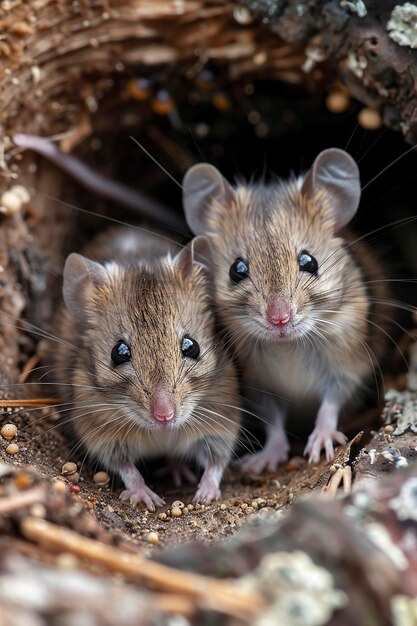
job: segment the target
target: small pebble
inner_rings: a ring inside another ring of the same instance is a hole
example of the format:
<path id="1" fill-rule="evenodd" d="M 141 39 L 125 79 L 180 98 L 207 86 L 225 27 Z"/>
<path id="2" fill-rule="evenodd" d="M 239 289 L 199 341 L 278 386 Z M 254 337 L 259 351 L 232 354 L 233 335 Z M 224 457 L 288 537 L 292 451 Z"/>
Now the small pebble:
<path id="1" fill-rule="evenodd" d="M 104 471 L 100 471 L 96 473 L 95 472 L 93 479 L 96 484 L 100 486 L 104 486 L 107 485 L 110 480 L 110 476 Z"/>
<path id="2" fill-rule="evenodd" d="M 165 512 L 163 512 L 158 515 L 159 519 L 164 520 L 166 520 L 168 516 L 167 515 Z"/>
<path id="3" fill-rule="evenodd" d="M 180 507 L 176 506 L 171 508 L 171 515 L 174 517 L 180 517 L 182 514 L 182 510 Z"/>
<path id="4" fill-rule="evenodd" d="M 394 427 L 391 425 L 386 425 L 384 429 L 385 433 L 390 434 L 394 432 Z"/>
<path id="5" fill-rule="evenodd" d="M 147 541 L 150 543 L 155 545 L 159 543 L 159 536 L 157 532 L 149 532 L 149 534 L 147 536 Z"/>
<path id="6" fill-rule="evenodd" d="M 19 446 L 13 442 L 6 447 L 6 453 L 10 455 L 14 455 L 18 453 L 19 451 Z"/>
<path id="7" fill-rule="evenodd" d="M 178 507 L 178 508 L 182 509 L 186 506 L 185 505 L 182 501 L 174 501 L 172 504 L 172 508 Z"/>
<path id="8" fill-rule="evenodd" d="M 63 465 L 61 470 L 61 474 L 68 477 L 69 476 L 76 473 L 77 471 L 77 464 L 73 462 L 68 462 Z"/>
<path id="9" fill-rule="evenodd" d="M 14 424 L 8 423 L 3 426 L 0 432 L 1 435 L 4 439 L 9 440 L 13 439 L 17 433 L 17 428 Z"/>

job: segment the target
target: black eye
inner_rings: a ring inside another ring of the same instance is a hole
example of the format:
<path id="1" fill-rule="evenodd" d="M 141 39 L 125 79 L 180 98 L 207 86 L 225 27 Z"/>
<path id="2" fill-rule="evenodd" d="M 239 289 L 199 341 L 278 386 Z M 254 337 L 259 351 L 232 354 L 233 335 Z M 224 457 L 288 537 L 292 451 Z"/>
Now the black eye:
<path id="1" fill-rule="evenodd" d="M 183 357 L 191 358 L 195 360 L 199 357 L 200 353 L 200 347 L 197 341 L 187 335 L 185 335 L 182 340 L 181 345 L 181 350 Z"/>
<path id="2" fill-rule="evenodd" d="M 248 262 L 241 258 L 237 258 L 231 266 L 230 265 L 229 274 L 230 278 L 233 283 L 237 283 L 241 281 L 249 276 L 249 271 Z"/>
<path id="3" fill-rule="evenodd" d="M 318 263 L 316 259 L 306 251 L 304 249 L 300 254 L 298 259 L 299 263 L 299 269 L 302 271 L 307 272 L 312 274 L 316 274 L 318 270 Z"/>
<path id="4" fill-rule="evenodd" d="M 113 365 L 117 366 L 130 361 L 131 357 L 131 353 L 130 348 L 124 341 L 121 340 L 116 343 L 111 352 L 111 357 Z"/>

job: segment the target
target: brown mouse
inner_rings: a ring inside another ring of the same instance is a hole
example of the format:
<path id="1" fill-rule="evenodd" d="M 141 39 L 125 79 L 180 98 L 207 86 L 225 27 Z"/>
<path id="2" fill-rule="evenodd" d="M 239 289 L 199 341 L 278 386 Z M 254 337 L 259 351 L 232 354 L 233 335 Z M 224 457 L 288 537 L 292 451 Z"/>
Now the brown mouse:
<path id="1" fill-rule="evenodd" d="M 358 166 L 350 155 L 340 149 L 330 149 L 320 153 L 306 175 L 286 181 L 231 186 L 216 168 L 207 164 L 197 164 L 186 173 L 183 184 L 183 199 L 187 221 L 194 234 L 206 234 L 211 244 L 217 308 L 244 370 L 245 392 L 255 411 L 261 410 L 267 425 L 267 441 L 262 451 L 243 459 L 244 467 L 253 472 L 272 471 L 288 458 L 289 446 L 285 430 L 285 420 L 288 413 L 315 413 L 316 421 L 305 450 L 312 462 L 318 462 L 322 448 L 328 460 L 334 457 L 333 442 L 343 444 L 347 438 L 338 429 L 339 414 L 368 385 L 374 385 L 380 358 L 386 347 L 388 317 L 383 302 L 388 292 L 381 263 L 361 238 L 356 238 L 346 228 L 358 209 L 361 191 Z"/>
<path id="2" fill-rule="evenodd" d="M 120 498 L 134 505 L 143 501 L 150 510 L 165 503 L 146 484 L 135 463 L 149 458 L 164 456 L 178 464 L 173 475 L 190 477 L 190 469 L 182 464 L 187 460 L 194 461 L 204 469 L 194 500 L 205 504 L 220 497 L 220 481 L 233 452 L 239 429 L 240 419 L 238 388 L 234 365 L 223 344 L 216 335 L 208 267 L 206 261 L 208 252 L 205 237 L 199 237 L 183 248 L 168 249 L 167 243 L 156 235 L 127 229 L 114 229 L 99 237 L 84 255 L 72 253 L 65 263 L 63 282 L 64 305 L 58 311 L 55 322 L 55 334 L 63 340 L 49 348 L 49 359 L 54 365 L 54 381 L 64 402 L 70 403 L 70 415 L 65 420 L 75 438 L 93 460 L 120 476 L 125 486 Z"/>

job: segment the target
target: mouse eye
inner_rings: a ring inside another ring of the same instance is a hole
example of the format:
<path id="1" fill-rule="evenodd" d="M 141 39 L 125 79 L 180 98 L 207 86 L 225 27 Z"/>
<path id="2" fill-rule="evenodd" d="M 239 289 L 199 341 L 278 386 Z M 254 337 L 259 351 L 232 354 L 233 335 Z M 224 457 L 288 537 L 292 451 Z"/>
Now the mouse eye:
<path id="1" fill-rule="evenodd" d="M 200 354 L 200 347 L 197 341 L 189 336 L 185 335 L 182 340 L 181 344 L 181 348 L 182 356 L 196 360 Z"/>
<path id="2" fill-rule="evenodd" d="M 318 263 L 316 259 L 311 255 L 307 251 L 303 250 L 298 257 L 299 267 L 300 270 L 312 274 L 316 274 L 318 270 Z"/>
<path id="3" fill-rule="evenodd" d="M 124 341 L 120 340 L 114 346 L 111 352 L 111 357 L 113 365 L 117 366 L 130 361 L 131 357 L 131 353 L 130 348 Z"/>
<path id="4" fill-rule="evenodd" d="M 249 276 L 249 271 L 248 262 L 241 258 L 237 258 L 231 266 L 230 265 L 229 274 L 230 278 L 233 283 L 237 283 L 243 280 Z"/>

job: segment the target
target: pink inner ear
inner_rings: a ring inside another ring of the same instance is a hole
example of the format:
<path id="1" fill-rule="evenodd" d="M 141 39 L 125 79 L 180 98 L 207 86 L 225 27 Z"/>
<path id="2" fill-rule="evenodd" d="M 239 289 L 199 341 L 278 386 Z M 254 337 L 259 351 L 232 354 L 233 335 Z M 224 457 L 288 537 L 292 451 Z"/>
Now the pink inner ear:
<path id="1" fill-rule="evenodd" d="M 175 415 L 175 407 L 172 396 L 168 390 L 162 389 L 158 389 L 154 394 L 151 403 L 151 411 L 152 415 L 157 421 L 162 422 L 167 422 L 171 420 Z"/>

